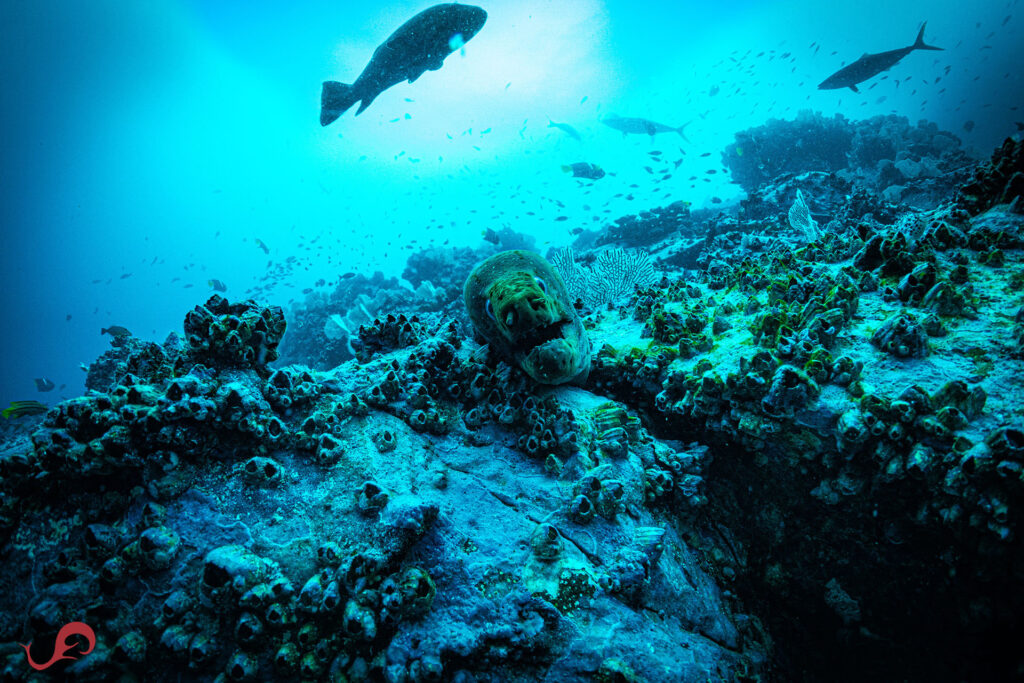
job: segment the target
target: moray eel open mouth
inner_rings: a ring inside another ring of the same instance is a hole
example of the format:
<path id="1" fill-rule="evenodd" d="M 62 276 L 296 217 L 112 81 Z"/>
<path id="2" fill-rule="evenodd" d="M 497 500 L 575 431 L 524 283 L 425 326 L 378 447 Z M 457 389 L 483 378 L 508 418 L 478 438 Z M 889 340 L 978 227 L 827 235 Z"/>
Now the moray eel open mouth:
<path id="1" fill-rule="evenodd" d="M 497 352 L 520 367 L 536 381 L 547 384 L 558 384 L 586 377 L 590 367 L 589 341 L 560 276 L 542 257 L 531 252 L 516 250 L 499 253 L 478 265 L 468 279 L 464 289 L 465 302 L 476 331 Z"/>
<path id="2" fill-rule="evenodd" d="M 524 349 L 532 349 L 552 340 L 561 339 L 566 336 L 567 321 L 558 321 L 557 322 L 527 331 L 521 335 L 519 342 Z"/>

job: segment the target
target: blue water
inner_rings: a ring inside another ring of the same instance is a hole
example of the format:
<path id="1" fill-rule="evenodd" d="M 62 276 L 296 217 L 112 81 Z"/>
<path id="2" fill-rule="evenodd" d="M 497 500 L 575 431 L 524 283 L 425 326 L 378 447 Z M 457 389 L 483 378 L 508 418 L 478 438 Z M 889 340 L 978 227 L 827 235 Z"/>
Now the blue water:
<path id="1" fill-rule="evenodd" d="M 535 236 L 541 246 L 566 244 L 573 228 L 593 226 L 596 209 L 612 208 L 609 219 L 681 199 L 699 207 L 742 196 L 721 168 L 719 153 L 738 130 L 809 109 L 858 119 L 888 113 L 931 120 L 958 134 L 982 156 L 1018 128 L 1024 96 L 1020 65 L 1024 16 L 1018 1 L 699 2 L 498 0 L 481 3 L 490 16 L 482 31 L 438 71 L 386 91 L 357 119 L 352 110 L 326 129 L 318 124 L 321 80 L 352 81 L 387 35 L 429 2 L 146 1 L 36 2 L 5 3 L 0 13 L 3 39 L 2 176 L 4 334 L 0 338 L 0 403 L 29 398 L 51 401 L 83 391 L 81 369 L 110 344 L 99 329 L 116 323 L 157 342 L 180 327 L 186 311 L 209 296 L 211 277 L 224 281 L 233 300 L 262 282 L 261 299 L 286 306 L 318 281 L 349 271 L 400 275 L 409 252 L 429 244 L 476 245 L 485 229 L 507 226 Z M 926 40 L 946 51 L 912 53 L 885 78 L 864 83 L 861 92 L 816 90 L 817 83 L 858 56 L 910 45 L 922 20 L 928 20 Z M 690 121 L 687 144 L 673 134 L 624 138 L 598 121 L 609 113 L 645 117 L 675 126 Z M 644 168 L 652 148 L 684 161 L 671 182 L 655 186 Z M 593 162 L 614 174 L 585 191 L 559 167 L 577 161 Z M 577 127 L 582 143 L 548 127 L 548 117 Z M 32 378 L 49 377 L 64 389 L 38 394 Z"/>

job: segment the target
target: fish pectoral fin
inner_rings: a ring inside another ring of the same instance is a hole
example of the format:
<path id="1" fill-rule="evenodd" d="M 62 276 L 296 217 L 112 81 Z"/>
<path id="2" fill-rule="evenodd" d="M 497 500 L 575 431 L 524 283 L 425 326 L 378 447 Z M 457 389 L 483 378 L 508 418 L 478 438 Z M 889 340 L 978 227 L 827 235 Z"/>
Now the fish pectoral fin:
<path id="1" fill-rule="evenodd" d="M 361 100 L 360 101 L 360 105 L 356 112 L 357 116 L 363 112 L 374 100 L 379 93 L 373 93 L 375 94 L 368 95 Z"/>
<path id="2" fill-rule="evenodd" d="M 415 71 L 409 76 L 408 80 L 409 84 L 414 82 L 428 70 L 435 71 L 441 69 L 443 65 L 443 58 L 439 60 L 429 62 L 421 66 L 417 66 Z"/>
<path id="3" fill-rule="evenodd" d="M 860 92 L 856 86 L 857 85 L 850 85 L 849 87 L 853 92 L 858 93 Z"/>

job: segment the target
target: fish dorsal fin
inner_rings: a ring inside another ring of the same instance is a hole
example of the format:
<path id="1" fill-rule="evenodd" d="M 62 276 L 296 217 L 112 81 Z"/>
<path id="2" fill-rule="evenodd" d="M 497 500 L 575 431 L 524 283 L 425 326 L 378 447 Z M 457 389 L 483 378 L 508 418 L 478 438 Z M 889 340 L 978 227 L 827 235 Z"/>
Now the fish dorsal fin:
<path id="1" fill-rule="evenodd" d="M 870 53 L 864 52 L 859 59 L 864 59 L 868 57 Z"/>

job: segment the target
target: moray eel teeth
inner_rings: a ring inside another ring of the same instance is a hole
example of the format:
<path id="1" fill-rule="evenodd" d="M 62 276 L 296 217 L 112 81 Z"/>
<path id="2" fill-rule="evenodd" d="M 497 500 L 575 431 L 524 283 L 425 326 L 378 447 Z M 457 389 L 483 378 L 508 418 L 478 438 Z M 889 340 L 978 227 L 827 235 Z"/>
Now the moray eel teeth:
<path id="1" fill-rule="evenodd" d="M 521 368 L 536 381 L 547 384 L 560 384 L 576 379 L 583 380 L 590 370 L 589 342 L 581 321 L 572 305 L 562 279 L 546 260 L 534 253 L 516 250 L 498 253 L 478 265 L 467 280 L 464 290 L 465 302 L 475 329 L 492 349 Z"/>

